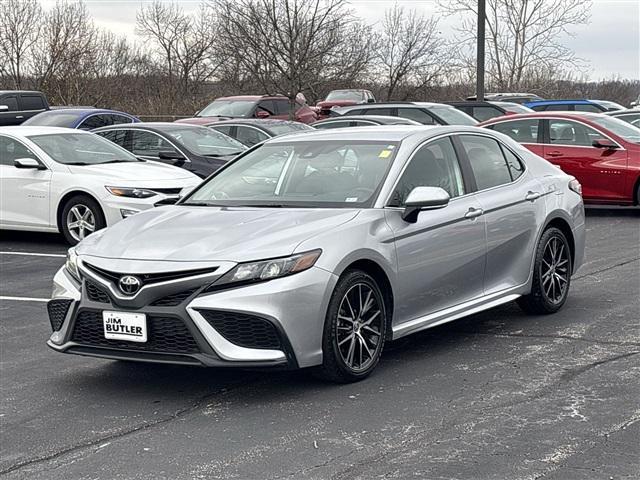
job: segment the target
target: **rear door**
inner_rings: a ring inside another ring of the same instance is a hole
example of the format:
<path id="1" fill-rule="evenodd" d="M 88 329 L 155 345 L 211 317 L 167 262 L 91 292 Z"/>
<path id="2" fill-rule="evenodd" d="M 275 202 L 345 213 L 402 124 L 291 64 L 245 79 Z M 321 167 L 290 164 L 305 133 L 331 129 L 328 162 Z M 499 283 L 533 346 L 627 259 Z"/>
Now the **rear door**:
<path id="1" fill-rule="evenodd" d="M 22 158 L 34 158 L 44 165 L 36 155 L 23 143 L 11 137 L 0 135 L 0 222 L 4 225 L 31 227 L 50 227 L 50 196 L 51 172 L 48 168 L 43 170 L 33 169 L 22 169 L 14 167 L 14 160 Z"/>
<path id="2" fill-rule="evenodd" d="M 616 201 L 625 198 L 625 173 L 628 162 L 627 151 L 621 148 L 615 150 L 610 149 L 597 148 L 592 145 L 595 139 L 606 138 L 604 134 L 586 125 L 576 121 L 563 119 L 550 119 L 545 121 L 544 158 L 558 166 L 567 173 L 576 177 L 582 185 L 584 198 Z"/>
<path id="3" fill-rule="evenodd" d="M 525 164 L 505 145 L 491 137 L 478 134 L 463 134 L 455 137 L 471 166 L 477 190 L 474 196 L 480 204 L 487 230 L 487 252 L 484 279 L 484 291 L 487 296 L 526 283 L 530 274 L 532 258 L 537 239 L 537 234 L 545 218 L 546 208 L 542 193 L 542 186 L 525 168 Z"/>

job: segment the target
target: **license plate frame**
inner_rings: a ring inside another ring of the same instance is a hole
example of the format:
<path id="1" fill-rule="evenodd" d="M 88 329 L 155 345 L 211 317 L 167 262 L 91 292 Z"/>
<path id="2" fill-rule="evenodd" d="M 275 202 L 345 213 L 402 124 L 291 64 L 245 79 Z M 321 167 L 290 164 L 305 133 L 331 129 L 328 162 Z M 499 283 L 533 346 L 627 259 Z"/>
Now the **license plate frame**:
<path id="1" fill-rule="evenodd" d="M 105 339 L 112 340 L 117 340 L 138 343 L 146 343 L 148 340 L 148 331 L 146 319 L 146 314 L 142 313 L 111 311 L 102 311 L 103 323 L 103 334 Z"/>

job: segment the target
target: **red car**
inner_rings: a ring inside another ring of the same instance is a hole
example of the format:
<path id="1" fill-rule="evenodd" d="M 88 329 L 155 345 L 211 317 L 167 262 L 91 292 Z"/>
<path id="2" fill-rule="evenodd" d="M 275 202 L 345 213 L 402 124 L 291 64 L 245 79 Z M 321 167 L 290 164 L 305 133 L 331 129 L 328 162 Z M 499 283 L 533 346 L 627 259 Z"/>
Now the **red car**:
<path id="1" fill-rule="evenodd" d="M 318 102 L 315 107 L 318 113 L 319 118 L 322 119 L 326 118 L 330 116 L 332 107 L 339 107 L 367 103 L 375 103 L 375 97 L 371 91 L 362 89 L 342 89 L 340 90 L 332 90 L 323 101 Z"/>
<path id="2" fill-rule="evenodd" d="M 577 179 L 582 184 L 584 201 L 589 203 L 635 205 L 640 204 L 640 129 L 620 120 L 601 114 L 578 112 L 542 112 L 541 113 L 514 115 L 491 119 L 479 125 L 508 135 L 536 154 L 546 159 Z"/>
<path id="3" fill-rule="evenodd" d="M 269 96 L 249 95 L 251 96 L 240 96 L 222 97 L 215 100 L 199 112 L 192 118 L 177 120 L 177 122 L 201 125 L 209 124 L 214 120 L 224 120 L 236 118 L 267 118 L 289 120 L 289 99 L 283 95 Z M 297 109 L 295 113 L 295 120 L 302 123 L 312 123 L 318 119 L 316 113 L 303 101 L 304 97 L 299 96 L 297 102 Z"/>

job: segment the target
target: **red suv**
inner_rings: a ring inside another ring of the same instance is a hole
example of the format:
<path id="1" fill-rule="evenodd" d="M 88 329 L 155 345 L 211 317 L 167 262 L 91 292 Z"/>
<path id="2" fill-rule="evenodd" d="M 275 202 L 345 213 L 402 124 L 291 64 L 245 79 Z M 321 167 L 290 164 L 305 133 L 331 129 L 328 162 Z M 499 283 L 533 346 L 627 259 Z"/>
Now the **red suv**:
<path id="1" fill-rule="evenodd" d="M 202 125 L 211 123 L 212 119 L 224 120 L 235 118 L 254 118 L 289 119 L 289 99 L 284 96 L 261 96 L 254 95 L 250 96 L 242 96 L 222 97 L 215 100 L 196 114 L 195 118 L 181 119 L 176 122 Z M 317 115 L 300 97 L 296 102 L 297 108 L 295 115 L 295 120 L 304 123 L 311 123 L 317 120 Z"/>
<path id="2" fill-rule="evenodd" d="M 479 125 L 508 135 L 536 154 L 546 159 L 577 179 L 582 185 L 585 202 L 607 204 L 640 205 L 640 129 L 620 120 L 601 114 L 578 112 L 547 112 L 542 113 L 515 115 L 491 119 Z"/>

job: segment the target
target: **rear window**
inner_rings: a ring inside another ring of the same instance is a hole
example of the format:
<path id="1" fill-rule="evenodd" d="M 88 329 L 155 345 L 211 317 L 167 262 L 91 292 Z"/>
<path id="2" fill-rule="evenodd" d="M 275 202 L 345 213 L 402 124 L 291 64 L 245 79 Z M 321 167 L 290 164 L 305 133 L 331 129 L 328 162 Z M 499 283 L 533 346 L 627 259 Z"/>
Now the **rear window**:
<path id="1" fill-rule="evenodd" d="M 433 113 L 442 119 L 446 124 L 451 125 L 465 125 L 472 126 L 478 123 L 474 118 L 457 109 L 453 107 L 430 107 L 429 111 Z"/>
<path id="2" fill-rule="evenodd" d="M 34 116 L 26 120 L 22 125 L 56 126 L 63 127 L 70 127 L 75 124 L 79 116 L 79 113 L 60 111 L 45 111 Z"/>

